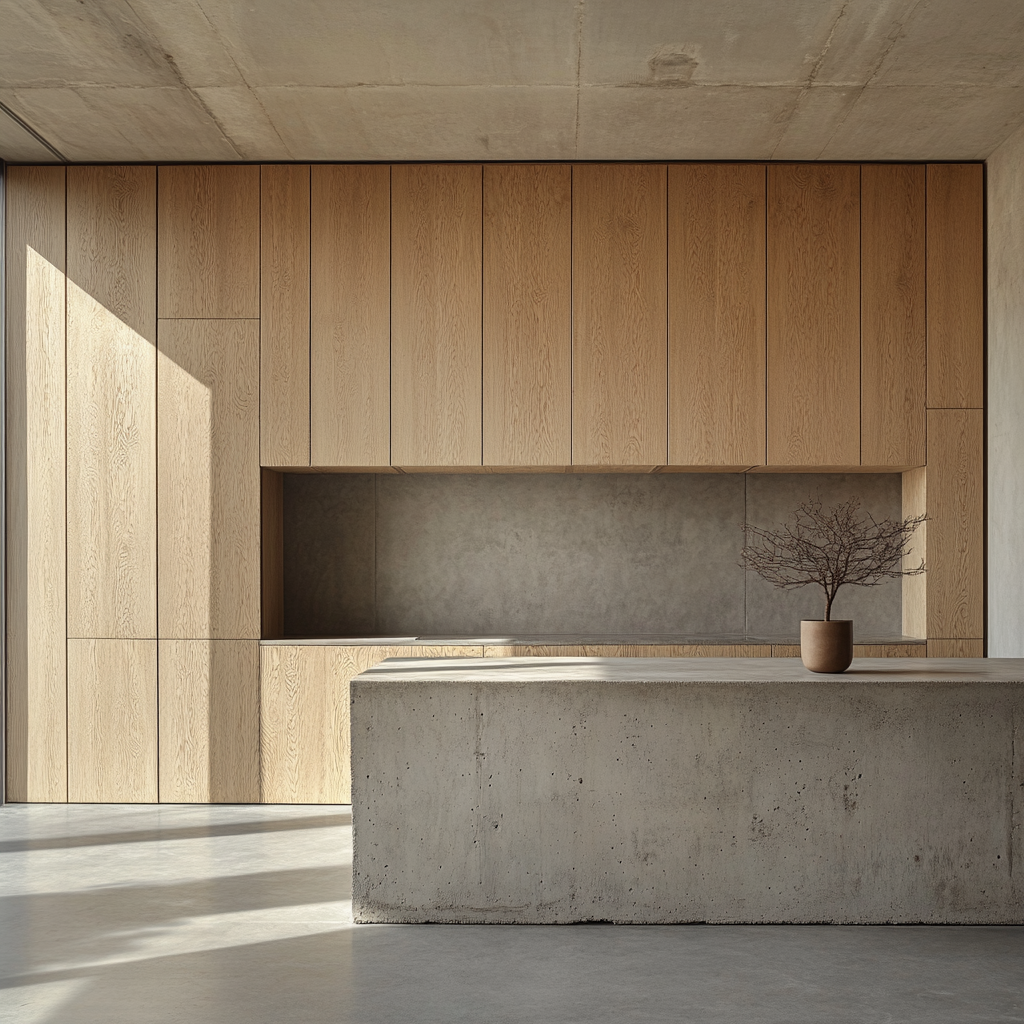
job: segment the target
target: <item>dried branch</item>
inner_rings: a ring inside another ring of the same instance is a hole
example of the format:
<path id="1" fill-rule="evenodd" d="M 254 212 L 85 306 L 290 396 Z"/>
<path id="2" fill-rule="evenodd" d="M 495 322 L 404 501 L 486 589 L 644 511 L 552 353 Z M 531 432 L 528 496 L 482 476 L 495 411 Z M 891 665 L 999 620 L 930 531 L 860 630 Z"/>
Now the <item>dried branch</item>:
<path id="1" fill-rule="evenodd" d="M 793 521 L 774 531 L 748 525 L 744 527 L 746 538 L 741 563 L 778 588 L 791 589 L 816 584 L 825 591 L 825 621 L 829 620 L 837 591 L 844 585 L 877 586 L 886 579 L 919 574 L 925 571 L 924 561 L 916 568 L 903 568 L 903 561 L 910 549 L 913 533 L 928 517 L 923 515 L 897 521 L 886 519 L 878 521 L 869 513 L 860 513 L 860 501 L 856 497 L 824 511 L 820 498 L 808 498 L 796 508 Z"/>

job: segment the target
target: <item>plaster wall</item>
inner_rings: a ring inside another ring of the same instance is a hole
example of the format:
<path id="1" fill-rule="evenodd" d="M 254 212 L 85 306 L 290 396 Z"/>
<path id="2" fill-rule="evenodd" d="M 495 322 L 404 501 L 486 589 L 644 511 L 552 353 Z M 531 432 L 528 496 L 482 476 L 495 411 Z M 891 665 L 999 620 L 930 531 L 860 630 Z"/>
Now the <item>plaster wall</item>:
<path id="1" fill-rule="evenodd" d="M 1020 130 L 998 149 L 988 161 L 988 378 L 987 382 L 988 436 L 988 512 L 988 654 L 992 657 L 1024 657 L 1024 526 L 1020 517 L 1024 502 L 1024 130 Z"/>
<path id="2" fill-rule="evenodd" d="M 876 518 L 901 516 L 901 477 L 897 474 L 456 474 L 430 475 L 294 474 L 285 478 L 285 634 L 290 636 L 576 634 L 707 634 L 796 635 L 800 618 L 821 618 L 823 604 L 815 587 L 781 592 L 739 567 L 744 521 L 770 528 L 784 520 L 805 496 L 819 494 L 826 505 L 857 495 Z M 901 634 L 901 595 L 898 580 L 882 586 L 841 590 L 833 617 L 854 619 L 857 637 L 893 637 Z"/>

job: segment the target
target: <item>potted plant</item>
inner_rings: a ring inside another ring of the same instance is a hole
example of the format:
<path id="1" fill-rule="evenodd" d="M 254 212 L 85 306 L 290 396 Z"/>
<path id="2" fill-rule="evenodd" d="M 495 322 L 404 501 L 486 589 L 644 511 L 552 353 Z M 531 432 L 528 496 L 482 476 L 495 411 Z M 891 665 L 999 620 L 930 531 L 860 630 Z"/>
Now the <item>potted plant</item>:
<path id="1" fill-rule="evenodd" d="M 842 672 L 851 665 L 853 654 L 852 620 L 831 620 L 831 613 L 836 594 L 843 585 L 876 586 L 886 579 L 924 573 L 924 561 L 917 567 L 905 568 L 903 564 L 915 529 L 928 518 L 924 515 L 897 520 L 885 519 L 877 521 L 868 513 L 860 513 L 860 501 L 856 497 L 825 510 L 820 499 L 808 497 L 795 509 L 792 520 L 775 531 L 747 525 L 741 563 L 778 588 L 793 589 L 809 585 L 820 585 L 826 598 L 823 620 L 801 620 L 801 656 L 805 667 L 814 672 Z"/>

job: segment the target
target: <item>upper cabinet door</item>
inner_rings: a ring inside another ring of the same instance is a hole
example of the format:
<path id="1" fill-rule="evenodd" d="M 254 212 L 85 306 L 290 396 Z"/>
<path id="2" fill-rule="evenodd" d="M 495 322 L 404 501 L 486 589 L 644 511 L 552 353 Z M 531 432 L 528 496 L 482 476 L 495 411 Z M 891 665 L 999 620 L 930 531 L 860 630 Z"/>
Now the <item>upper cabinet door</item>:
<path id="1" fill-rule="evenodd" d="M 929 164 L 927 168 L 927 364 L 927 408 L 980 408 L 984 406 L 984 172 L 981 163 L 969 164 Z"/>
<path id="2" fill-rule="evenodd" d="M 483 463 L 490 466 L 567 466 L 571 460 L 571 168 L 567 165 L 487 165 L 484 170 L 483 281 Z"/>
<path id="3" fill-rule="evenodd" d="M 769 466 L 855 466 L 860 464 L 860 167 L 848 164 L 779 164 L 768 168 L 768 339 L 767 446 Z"/>
<path id="4" fill-rule="evenodd" d="M 580 164 L 573 167 L 573 392 L 572 463 L 587 466 L 657 466 L 667 462 L 667 411 L 666 402 L 667 322 L 666 166 L 647 164 Z"/>
<path id="5" fill-rule="evenodd" d="M 312 466 L 388 467 L 390 460 L 390 289 L 391 285 L 390 212 L 390 167 L 386 165 L 315 165 L 312 169 L 312 293 L 311 392 Z"/>
<path id="6" fill-rule="evenodd" d="M 260 167 L 256 165 L 169 165 L 158 168 L 159 206 L 158 233 L 158 316 L 162 318 L 260 318 Z"/>
<path id="7" fill-rule="evenodd" d="M 669 299 L 669 461 L 670 465 L 751 467 L 765 463 L 765 375 L 766 369 L 765 308 L 765 166 L 749 164 L 682 164 L 669 167 L 668 189 Z"/>
<path id="8" fill-rule="evenodd" d="M 482 464 L 481 422 L 482 382 L 481 269 L 482 255 L 482 169 L 480 165 L 394 165 L 392 173 L 391 462 L 396 466 L 425 467 L 468 466 Z"/>
<path id="9" fill-rule="evenodd" d="M 924 165 L 866 164 L 862 167 L 861 360 L 862 465 L 868 466 L 922 466 L 925 461 L 925 173 Z"/>

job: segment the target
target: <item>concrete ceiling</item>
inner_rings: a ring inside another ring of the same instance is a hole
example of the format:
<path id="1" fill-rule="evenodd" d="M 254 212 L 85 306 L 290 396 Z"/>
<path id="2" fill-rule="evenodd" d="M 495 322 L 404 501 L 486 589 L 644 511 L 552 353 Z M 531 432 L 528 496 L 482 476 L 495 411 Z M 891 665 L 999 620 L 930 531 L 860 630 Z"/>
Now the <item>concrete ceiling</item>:
<path id="1" fill-rule="evenodd" d="M 406 0 L 0 0 L 0 100 L 25 126 L 0 111 L 0 155 L 11 161 L 54 160 L 30 128 L 71 161 L 134 161 L 536 159 L 974 159 L 986 157 L 1024 121 L 1024 4 L 1017 0 Z"/>

